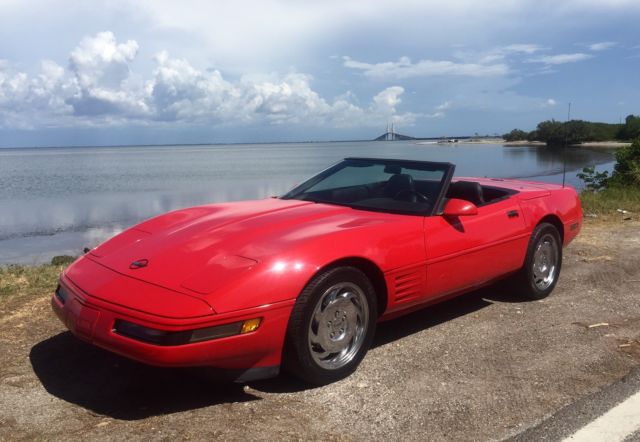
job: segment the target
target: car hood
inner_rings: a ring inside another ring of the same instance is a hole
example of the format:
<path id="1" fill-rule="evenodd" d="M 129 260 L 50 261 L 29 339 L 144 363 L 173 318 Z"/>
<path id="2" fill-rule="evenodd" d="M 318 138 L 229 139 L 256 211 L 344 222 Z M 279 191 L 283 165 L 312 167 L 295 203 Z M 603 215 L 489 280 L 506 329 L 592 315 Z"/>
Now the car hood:
<path id="1" fill-rule="evenodd" d="M 380 222 L 385 215 L 351 209 L 347 207 L 271 198 L 264 200 L 203 206 L 171 212 L 144 222 L 116 236 L 85 255 L 90 259 L 121 274 L 183 293 L 205 295 L 213 292 L 229 282 L 244 275 L 262 262 L 272 260 L 284 252 L 294 250 L 296 245 L 310 238 L 341 230 Z"/>

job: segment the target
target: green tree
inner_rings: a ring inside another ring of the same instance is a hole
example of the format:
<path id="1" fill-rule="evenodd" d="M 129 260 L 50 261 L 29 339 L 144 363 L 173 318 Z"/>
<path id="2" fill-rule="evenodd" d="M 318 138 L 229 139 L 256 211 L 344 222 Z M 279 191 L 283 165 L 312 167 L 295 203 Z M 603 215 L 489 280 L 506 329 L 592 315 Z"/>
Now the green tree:
<path id="1" fill-rule="evenodd" d="M 565 144 L 565 131 L 562 123 L 554 120 L 549 120 L 541 122 L 537 125 L 536 134 L 536 139 L 540 141 L 546 142 L 547 146 L 559 146 Z"/>
<path id="2" fill-rule="evenodd" d="M 623 140 L 627 140 L 634 139 L 640 137 L 640 116 L 628 115 L 625 120 L 625 124 L 621 127 L 616 137 Z"/>
<path id="3" fill-rule="evenodd" d="M 613 174 L 610 180 L 610 184 L 621 186 L 640 186 L 640 138 L 636 138 L 631 145 L 619 149 L 615 154 L 617 162 L 614 168 Z"/>
<path id="4" fill-rule="evenodd" d="M 577 144 L 593 139 L 591 127 L 591 123 L 580 120 L 572 120 L 562 124 L 562 129 L 567 144 Z"/>
<path id="5" fill-rule="evenodd" d="M 553 120 L 550 120 L 539 123 L 535 132 L 530 133 L 531 138 L 533 133 L 536 140 L 546 142 L 548 146 L 557 146 L 577 144 L 587 141 L 603 141 L 615 139 L 620 131 L 621 126 L 617 124 L 601 123 L 597 123 L 580 120 L 572 120 L 564 123 Z"/>
<path id="6" fill-rule="evenodd" d="M 590 133 L 589 140 L 596 141 L 607 141 L 617 139 L 620 131 L 624 126 L 619 124 L 614 124 L 594 122 L 589 122 Z"/>
<path id="7" fill-rule="evenodd" d="M 526 140 L 527 138 L 528 133 L 519 129 L 513 129 L 512 131 L 508 133 L 503 135 L 504 140 L 509 142 Z"/>

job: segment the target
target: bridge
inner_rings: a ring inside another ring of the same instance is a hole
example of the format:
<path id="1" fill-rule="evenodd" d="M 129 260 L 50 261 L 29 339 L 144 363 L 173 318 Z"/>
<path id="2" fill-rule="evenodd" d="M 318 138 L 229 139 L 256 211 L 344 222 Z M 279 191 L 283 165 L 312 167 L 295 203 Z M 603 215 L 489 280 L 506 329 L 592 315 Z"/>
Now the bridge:
<path id="1" fill-rule="evenodd" d="M 403 141 L 408 140 L 431 141 L 435 141 L 439 143 L 446 143 L 455 142 L 477 138 L 485 138 L 489 136 L 478 136 L 477 133 L 475 137 L 464 135 L 466 136 L 428 137 L 414 137 L 400 134 L 395 131 L 394 125 L 392 122 L 391 125 L 387 125 L 386 132 L 374 139 L 373 141 Z"/>
<path id="2" fill-rule="evenodd" d="M 400 134 L 395 132 L 394 125 L 395 124 L 391 123 L 390 128 L 387 124 L 387 129 L 385 133 L 374 139 L 374 141 L 392 141 L 411 140 L 415 140 L 416 138 L 409 136 Z"/>

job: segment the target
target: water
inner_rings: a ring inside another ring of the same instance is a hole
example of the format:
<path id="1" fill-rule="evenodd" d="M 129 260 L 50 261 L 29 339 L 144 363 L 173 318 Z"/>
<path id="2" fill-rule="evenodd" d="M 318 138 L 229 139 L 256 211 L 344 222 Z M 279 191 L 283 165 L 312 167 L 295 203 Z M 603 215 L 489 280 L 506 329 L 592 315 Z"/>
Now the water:
<path id="1" fill-rule="evenodd" d="M 0 264 L 48 262 L 52 256 L 62 254 L 78 255 L 85 246 L 93 246 L 136 222 L 173 209 L 214 202 L 261 198 L 281 194 L 306 178 L 347 156 L 364 156 L 446 161 L 456 164 L 456 176 L 524 177 L 557 183 L 561 182 L 562 156 L 559 152 L 537 147 L 509 147 L 475 144 L 419 145 L 414 142 L 341 142 L 324 143 L 237 145 L 0 149 Z M 599 169 L 611 168 L 613 163 L 612 152 L 581 149 L 567 149 L 567 183 L 579 187 L 575 172 L 586 165 L 599 165 Z"/>

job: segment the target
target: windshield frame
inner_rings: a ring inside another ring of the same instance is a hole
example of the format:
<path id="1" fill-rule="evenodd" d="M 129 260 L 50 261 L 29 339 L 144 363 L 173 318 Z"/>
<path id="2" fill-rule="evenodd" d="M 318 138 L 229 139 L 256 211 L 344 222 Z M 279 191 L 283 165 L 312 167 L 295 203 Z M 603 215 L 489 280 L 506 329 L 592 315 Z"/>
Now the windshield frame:
<path id="1" fill-rule="evenodd" d="M 285 200 L 297 200 L 350 207 L 357 210 L 391 213 L 418 216 L 430 216 L 437 215 L 442 213 L 446 193 L 454 173 L 455 165 L 451 163 L 413 160 L 358 157 L 347 157 L 301 183 L 280 197 L 279 198 Z M 347 162 L 369 162 L 372 164 L 395 165 L 426 170 L 441 170 L 443 173 L 440 180 L 436 198 L 430 209 L 421 211 L 413 211 L 364 206 L 356 203 L 349 203 L 319 200 L 303 199 L 298 197 L 307 190 L 345 167 Z"/>

